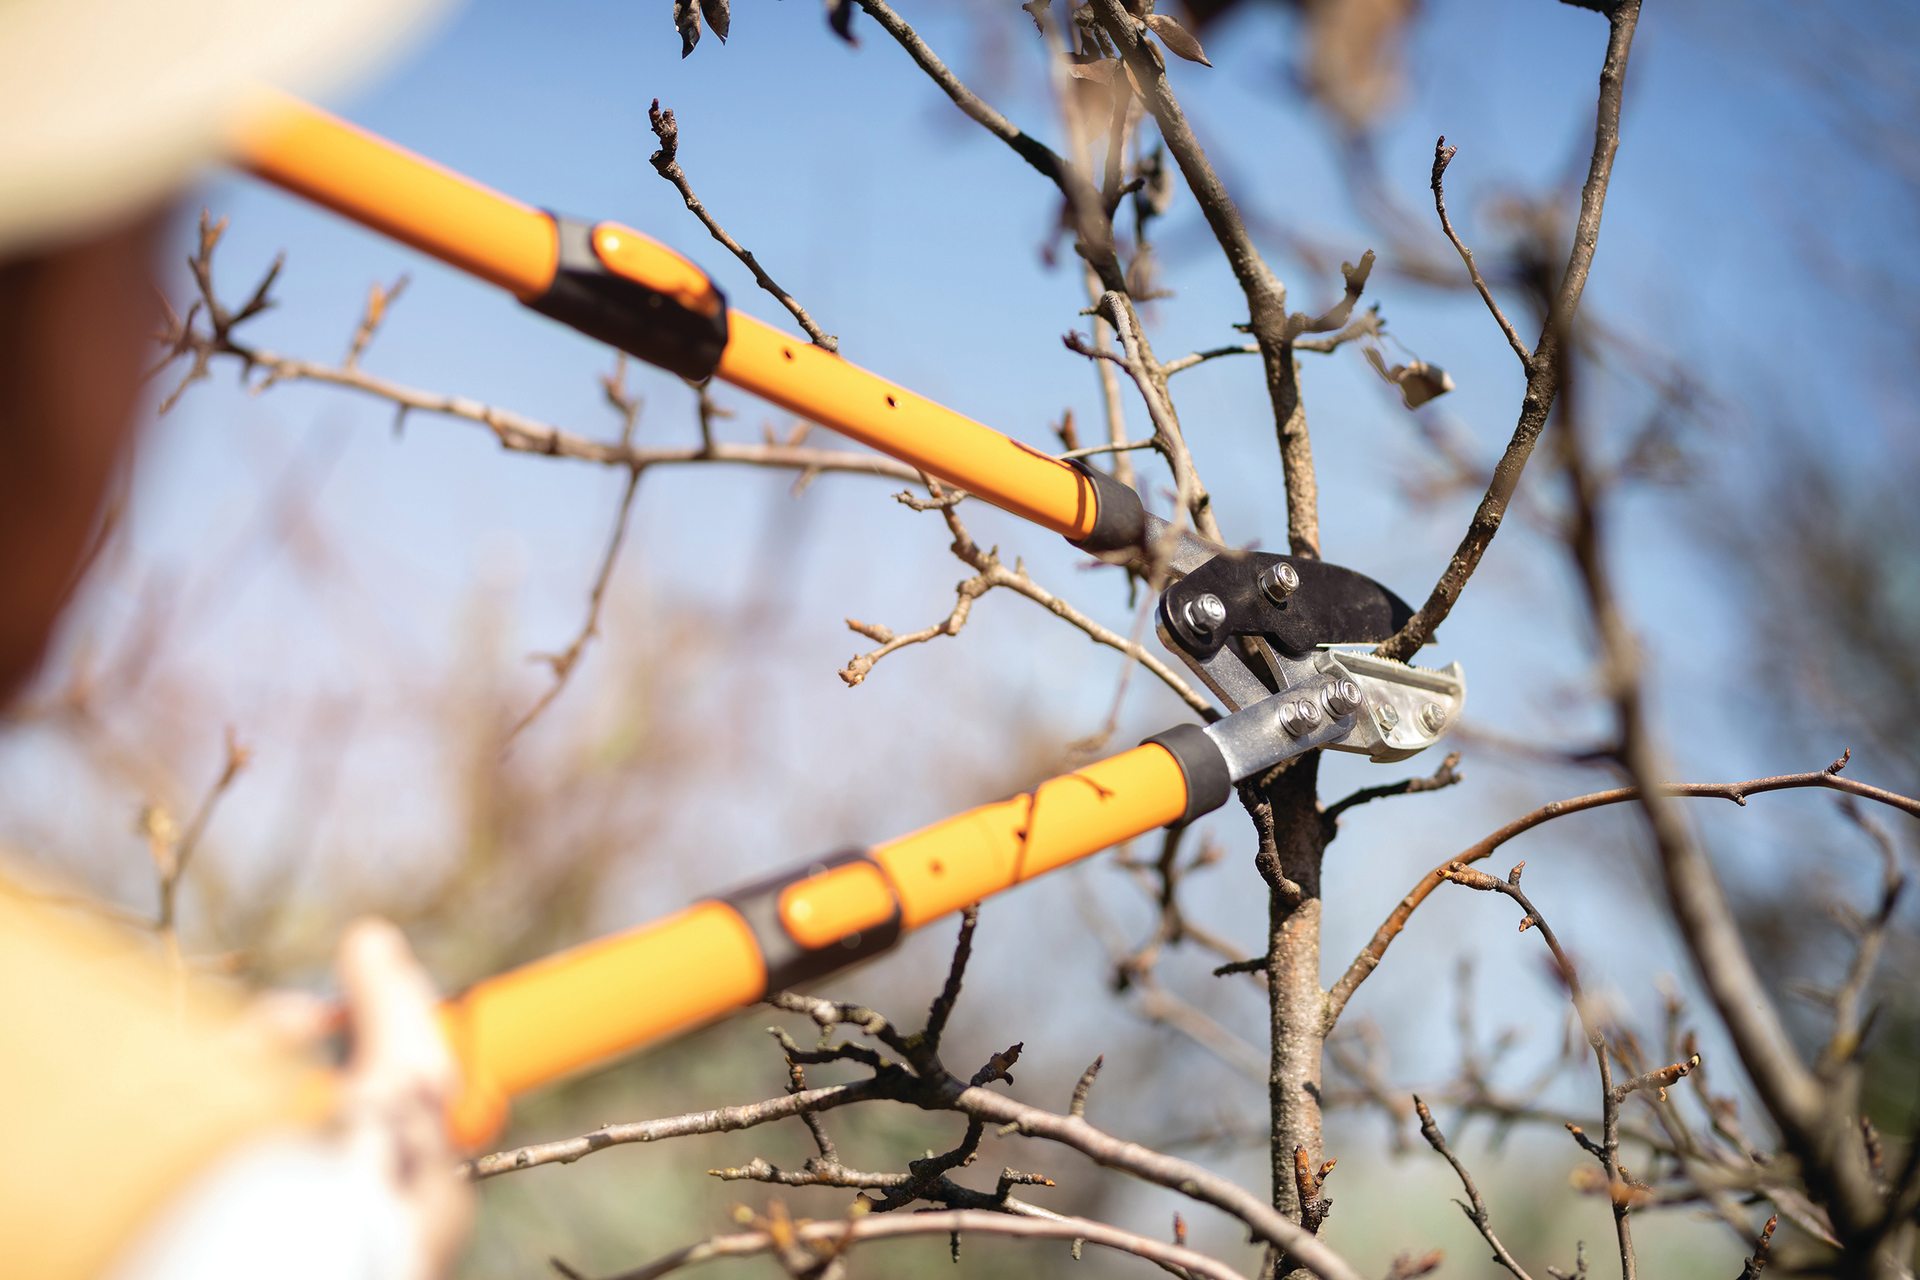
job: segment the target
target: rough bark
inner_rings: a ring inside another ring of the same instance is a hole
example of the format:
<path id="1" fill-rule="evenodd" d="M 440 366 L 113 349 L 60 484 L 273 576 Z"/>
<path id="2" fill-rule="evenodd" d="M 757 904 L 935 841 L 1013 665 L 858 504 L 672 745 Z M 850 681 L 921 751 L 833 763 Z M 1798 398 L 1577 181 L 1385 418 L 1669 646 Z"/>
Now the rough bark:
<path id="1" fill-rule="evenodd" d="M 1317 800 L 1318 752 L 1311 752 L 1242 787 L 1242 798 L 1260 834 L 1256 865 L 1270 892 L 1267 963 L 1271 1041 L 1269 1088 L 1272 1204 L 1295 1222 L 1301 1214 L 1294 1174 L 1296 1148 L 1304 1151 L 1313 1168 L 1323 1162 L 1321 1092 L 1326 997 L 1319 980 L 1322 860 L 1329 836 Z M 1269 1258 L 1269 1269 L 1280 1260 Z M 1277 1274 L 1306 1274 L 1289 1270 Z"/>

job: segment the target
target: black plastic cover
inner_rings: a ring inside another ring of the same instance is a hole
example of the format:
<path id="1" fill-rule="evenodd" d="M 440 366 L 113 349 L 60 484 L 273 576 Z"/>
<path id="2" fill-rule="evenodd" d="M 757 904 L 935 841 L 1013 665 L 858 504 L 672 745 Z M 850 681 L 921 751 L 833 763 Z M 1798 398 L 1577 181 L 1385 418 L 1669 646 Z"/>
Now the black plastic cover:
<path id="1" fill-rule="evenodd" d="M 647 362 L 698 382 L 713 375 L 729 337 L 724 295 L 715 316 L 707 317 L 687 308 L 669 296 L 606 269 L 593 249 L 590 222 L 552 214 L 558 233 L 559 255 L 554 280 L 546 293 L 526 304 L 532 309 Z"/>
<path id="2" fill-rule="evenodd" d="M 854 847 L 818 857 L 802 868 L 787 870 L 732 891 L 718 899 L 734 909 L 747 924 L 759 945 L 766 968 L 768 993 L 798 986 L 889 950 L 901 937 L 901 921 L 897 902 L 892 919 L 879 926 L 853 934 L 815 950 L 805 949 L 787 930 L 777 910 L 780 894 L 787 886 L 849 863 L 868 860 L 867 850 Z"/>
<path id="3" fill-rule="evenodd" d="M 1085 458 L 1069 459 L 1068 464 L 1092 481 L 1096 504 L 1094 528 L 1087 537 L 1071 544 L 1085 550 L 1098 553 L 1143 545 L 1146 529 L 1144 508 L 1135 490 L 1094 467 Z"/>
<path id="4" fill-rule="evenodd" d="M 1179 765 L 1186 784 L 1187 804 L 1182 816 L 1173 825 L 1183 825 L 1224 805 L 1233 793 L 1231 774 L 1224 755 L 1200 726 L 1183 724 L 1143 740 L 1142 745 L 1155 744 L 1167 750 Z"/>
<path id="5" fill-rule="evenodd" d="M 1385 587 L 1358 572 L 1315 559 L 1250 552 L 1220 554 L 1166 589 L 1160 601 L 1161 621 L 1182 648 L 1204 662 L 1218 652 L 1230 635 L 1261 636 L 1287 657 L 1299 659 L 1323 644 L 1382 642 L 1392 637 L 1412 615 L 1412 607 Z M 1208 634 L 1197 633 L 1186 621 L 1186 603 L 1207 592 L 1218 597 L 1226 608 L 1226 624 Z M 1283 561 L 1294 566 L 1301 586 L 1277 604 L 1260 589 L 1258 577 L 1266 566 Z"/>

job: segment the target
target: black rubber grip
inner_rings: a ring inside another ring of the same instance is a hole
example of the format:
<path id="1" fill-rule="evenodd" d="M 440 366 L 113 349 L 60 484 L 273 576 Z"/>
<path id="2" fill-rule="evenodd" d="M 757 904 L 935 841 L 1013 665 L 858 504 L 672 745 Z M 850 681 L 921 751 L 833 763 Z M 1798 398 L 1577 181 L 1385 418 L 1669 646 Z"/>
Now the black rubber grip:
<path id="1" fill-rule="evenodd" d="M 559 252 L 555 276 L 546 293 L 526 303 L 532 309 L 647 362 L 697 382 L 712 376 L 728 341 L 728 323 L 724 295 L 715 315 L 709 318 L 685 307 L 673 298 L 606 269 L 593 249 L 590 222 L 551 214 L 557 227 Z"/>
<path id="2" fill-rule="evenodd" d="M 1169 826 L 1183 825 L 1222 806 L 1233 795 L 1233 785 L 1226 759 L 1217 746 L 1200 726 L 1184 724 L 1144 739 L 1142 745 L 1156 744 L 1168 751 L 1180 767 L 1186 786 L 1187 805 L 1181 817 Z"/>
<path id="3" fill-rule="evenodd" d="M 1141 546 L 1145 536 L 1145 511 L 1136 491 L 1094 467 L 1084 458 L 1070 459 L 1068 464 L 1092 481 L 1096 504 L 1094 527 L 1087 537 L 1071 544 L 1096 553 Z"/>
<path id="4" fill-rule="evenodd" d="M 758 943 L 767 971 L 766 993 L 788 989 L 824 976 L 890 949 L 901 937 L 901 919 L 897 901 L 892 918 L 881 925 L 849 935 L 823 947 L 809 951 L 791 936 L 779 915 L 779 898 L 785 887 L 850 863 L 869 860 L 866 849 L 854 848 L 822 856 L 797 869 L 790 869 L 742 887 L 718 898 L 742 916 Z"/>

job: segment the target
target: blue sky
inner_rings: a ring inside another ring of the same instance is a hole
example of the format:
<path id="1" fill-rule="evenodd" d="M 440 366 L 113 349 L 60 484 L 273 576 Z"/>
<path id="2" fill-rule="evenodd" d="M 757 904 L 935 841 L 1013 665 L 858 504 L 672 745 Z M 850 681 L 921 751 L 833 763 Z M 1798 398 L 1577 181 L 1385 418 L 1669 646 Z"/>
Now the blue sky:
<path id="1" fill-rule="evenodd" d="M 682 161 L 707 206 L 862 364 L 1041 448 L 1063 409 L 1099 421 L 1095 378 L 1059 341 L 1085 303 L 1077 277 L 1038 262 L 1056 199 L 1042 178 L 964 119 L 869 20 L 856 50 L 831 37 L 813 0 L 738 4 L 729 44 L 709 36 L 682 62 L 664 3 L 471 4 L 375 82 L 330 104 L 351 119 L 532 204 L 632 223 L 704 264 L 744 310 L 784 320 L 647 166 L 651 99 L 678 112 Z M 290 386 L 247 397 L 224 371 L 146 434 L 127 574 L 94 590 L 68 641 L 126 624 L 140 582 L 163 570 L 220 602 L 180 627 L 177 650 L 261 751 L 259 800 L 235 796 L 228 842 L 242 848 L 299 780 L 300 719 L 275 710 L 342 696 L 394 700 L 414 675 L 464 661 L 477 593 L 504 608 L 513 653 L 555 649 L 576 629 L 622 479 L 580 463 L 506 455 L 470 424 L 414 417 L 397 437 L 387 409 L 347 393 Z M 755 622 L 712 646 L 762 663 L 744 772 L 759 802 L 724 804 L 733 776 L 693 790 L 661 856 L 674 872 L 604 911 L 620 924 L 817 848 L 886 836 L 938 817 L 957 797 L 921 758 L 959 749 L 988 762 L 1026 715 L 1062 742 L 1099 727 L 1119 666 L 1021 599 L 988 596 L 961 637 L 893 655 L 852 692 L 833 673 L 857 647 L 847 616 L 909 630 L 945 617 L 962 571 L 934 518 L 896 506 L 885 483 L 829 476 L 795 502 L 778 475 L 682 467 L 645 478 L 609 630 L 554 718 L 589 714 L 611 679 L 606 656 L 681 605 Z M 1824 410 L 1804 430 L 1875 452 L 1880 419 L 1846 366 L 1782 370 L 1782 313 L 1807 315 L 1842 336 L 1854 322 L 1789 239 L 1784 206 L 1840 231 L 1873 221 L 1871 184 L 1840 159 L 1820 192 L 1796 187 L 1770 147 L 1817 155 L 1795 89 L 1722 35 L 1718 8 L 1650 6 L 1635 49 L 1622 144 L 1587 305 L 1732 394 L 1697 445 L 1711 475 L 1735 474 L 1771 377 Z M 279 308 L 253 326 L 252 339 L 282 353 L 337 360 L 372 280 L 413 279 L 364 363 L 404 383 L 490 401 L 583 432 L 617 430 L 594 385 L 608 354 L 486 287 L 245 178 L 213 174 L 193 198 L 232 222 L 219 270 L 230 295 L 285 249 Z M 1477 245 L 1498 246 L 1489 202 L 1584 170 L 1605 22 L 1592 12 L 1542 2 L 1435 0 L 1410 43 L 1410 93 L 1382 134 L 1382 165 L 1397 196 L 1421 218 L 1434 136 L 1461 146 L 1448 180 L 1456 222 Z M 1754 740 L 1738 712 L 1748 677 L 1721 655 L 1740 622 L 1688 512 L 1704 500 L 1693 490 L 1629 494 L 1614 524 L 1630 605 L 1662 670 L 1661 705 L 1681 772 L 1729 777 L 1812 767 L 1793 744 Z M 1582 746 L 1603 726 L 1590 705 L 1577 599 L 1540 522 L 1544 471 L 1537 460 L 1522 502 L 1429 656 L 1466 664 L 1471 722 L 1500 736 Z M 1296 29 L 1277 8 L 1256 8 L 1208 34 L 1213 70 L 1175 62 L 1172 80 L 1239 199 L 1261 217 L 1356 257 L 1373 242 L 1348 203 L 1324 129 L 1287 83 Z M 1473 498 L 1409 502 L 1425 449 L 1398 401 L 1352 352 L 1303 358 L 1327 554 L 1420 601 L 1458 539 Z M 1484 751 L 1468 756 L 1474 786 L 1356 812 L 1331 856 L 1327 954 L 1336 967 L 1419 872 L 1525 806 L 1604 783 L 1597 777 L 1534 773 Z M 1221 360 L 1175 381 L 1183 422 L 1230 539 L 1279 549 L 1285 540 L 1279 469 L 1257 362 Z M 1510 352 L 1472 295 L 1444 294 L 1380 273 L 1370 291 L 1406 349 L 1451 371 L 1460 389 L 1427 411 L 1490 460 L 1512 430 L 1522 383 Z M 904 5 L 935 49 L 1009 115 L 1043 138 L 1057 135 L 1031 26 L 1013 4 Z M 1159 233 L 1171 300 L 1154 308 L 1151 338 L 1162 357 L 1229 340 L 1245 306 L 1183 191 Z M 1113 627 L 1131 621 L 1121 590 L 1057 539 L 970 505 L 974 534 Z M 431 840 L 437 809 L 401 734 L 370 743 L 348 791 L 395 845 Z M 14 836 L 75 821 L 122 833 L 131 802 L 65 780 L 22 802 L 61 766 L 0 746 L 0 790 L 15 805 Z M 1528 858 L 1547 895 L 1605 891 L 1623 911 L 1634 894 L 1618 837 L 1604 863 Z M 645 441 L 693 439 L 692 395 L 677 380 L 640 370 Z M 1409 942 L 1449 953 L 1481 904 L 1436 903 Z M 1206 902 L 1246 942 L 1259 930 L 1241 865 Z M 1313 274 L 1267 245 L 1296 305 L 1316 309 L 1336 296 L 1337 276 Z M 1173 699 L 1135 679 L 1125 722 L 1138 735 L 1184 718 Z M 1649 947 L 1605 965 L 1634 991 L 1675 958 L 1644 923 Z M 1328 797 L 1401 774 L 1342 758 L 1323 772 Z M 752 439 L 775 414 L 726 389 L 727 433 Z M 1532 955 L 1505 924 L 1471 940 L 1504 964 Z M 1600 953 L 1620 919 L 1603 911 L 1562 931 Z M 1072 910 L 1067 888 L 1035 887 L 1021 920 Z M 292 512 L 321 532 L 308 542 L 256 537 Z M 1416 983 L 1369 994 L 1383 1012 L 1424 1004 Z M 1630 426 L 1631 397 L 1608 399 L 1610 429 Z M 1251 839 L 1232 814 L 1214 821 L 1237 850 Z"/>

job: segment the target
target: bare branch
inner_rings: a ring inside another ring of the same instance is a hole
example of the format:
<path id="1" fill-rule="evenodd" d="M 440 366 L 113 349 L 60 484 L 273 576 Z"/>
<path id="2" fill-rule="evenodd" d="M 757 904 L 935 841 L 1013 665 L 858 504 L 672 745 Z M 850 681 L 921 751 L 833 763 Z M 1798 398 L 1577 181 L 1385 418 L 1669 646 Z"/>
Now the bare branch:
<path id="1" fill-rule="evenodd" d="M 942 991 L 931 1006 L 923 1035 L 931 1048 L 937 1049 L 961 990 L 962 983 L 971 952 L 972 942 L 979 915 L 978 903 L 963 908 L 960 929 L 946 982 Z"/>
<path id="2" fill-rule="evenodd" d="M 1156 447 L 1158 441 L 1152 440 L 1124 441 L 1109 444 L 1076 448 L 1055 456 L 1056 460 L 1064 461 L 1103 454 L 1121 454 Z"/>
<path id="3" fill-rule="evenodd" d="M 1094 0 L 1094 11 L 1101 27 L 1119 50 L 1161 134 L 1196 199 L 1249 304 L 1249 328 L 1259 348 L 1272 405 L 1286 488 L 1290 550 L 1297 555 L 1319 557 L 1317 482 L 1314 475 L 1311 448 L 1292 349 L 1285 289 L 1257 250 L 1237 208 L 1196 137 L 1166 79 L 1164 63 L 1145 36 L 1146 26 L 1118 0 Z"/>
<path id="4" fill-rule="evenodd" d="M 1420 1121 L 1420 1132 L 1436 1152 L 1448 1161 L 1459 1178 L 1471 1204 L 1460 1204 L 1463 1212 L 1493 1250 L 1493 1258 L 1519 1280 L 1532 1280 L 1528 1274 L 1513 1257 L 1491 1228 L 1489 1211 L 1468 1170 L 1452 1151 L 1424 1101 L 1415 1095 L 1414 1106 Z"/>
<path id="5" fill-rule="evenodd" d="M 225 730 L 225 755 L 222 770 L 203 797 L 184 833 L 175 833 L 162 808 L 150 807 L 143 815 L 143 825 L 150 842 L 159 878 L 159 903 L 154 926 L 176 964 L 179 960 L 177 933 L 177 898 L 179 886 L 220 802 L 251 759 L 251 750 L 241 744 L 230 726 Z"/>
<path id="6" fill-rule="evenodd" d="M 420 390 L 365 373 L 283 356 L 265 350 L 249 349 L 236 353 L 268 374 L 256 391 L 281 382 L 308 381 L 350 388 L 381 398 L 407 411 L 434 413 L 480 424 L 492 432 L 503 447 L 511 451 L 631 468 L 702 462 L 729 463 L 789 470 L 867 474 L 910 482 L 919 481 L 919 470 L 880 453 L 775 444 L 750 444 L 716 441 L 709 445 L 646 447 L 594 440 L 512 411 L 465 398 Z"/>
<path id="7" fill-rule="evenodd" d="M 610 536 L 590 593 L 588 611 L 581 628 L 564 651 L 537 656 L 551 667 L 554 678 L 548 689 L 506 735 L 504 746 L 509 744 L 557 699 L 568 683 L 588 643 L 598 634 L 598 625 L 605 595 L 625 539 L 631 511 L 644 470 L 643 466 L 631 466 Z M 610 405 L 622 415 L 621 445 L 630 446 L 643 404 L 626 386 L 627 357 L 620 355 L 613 372 L 601 378 L 603 392 Z"/>
<path id="8" fill-rule="evenodd" d="M 1019 560 L 1011 570 L 1000 561 L 996 550 L 979 549 L 950 504 L 942 505 L 944 491 L 937 481 L 928 481 L 934 500 L 925 505 L 940 509 L 954 535 L 953 554 L 974 569 L 977 575 L 956 585 L 956 607 L 946 620 L 917 632 L 897 635 L 883 626 L 848 620 L 849 628 L 876 641 L 881 648 L 855 658 L 838 674 L 851 686 L 861 682 L 881 658 L 898 649 L 946 635 L 956 635 L 968 617 L 973 601 L 993 589 L 1003 587 L 1034 601 L 1084 633 L 1095 642 L 1117 650 L 1149 670 L 1200 715 L 1212 721 L 1219 713 L 1175 672 L 1142 645 L 1103 626 L 1032 580 Z"/>
<path id="9" fill-rule="evenodd" d="M 1358 1271 L 1326 1244 L 1234 1182 L 1190 1162 L 1117 1139 L 1091 1126 L 1083 1118 L 1046 1112 L 981 1088 L 969 1088 L 953 1100 L 953 1108 L 1002 1125 L 1002 1132 L 1041 1137 L 1070 1146 L 1104 1167 L 1114 1168 L 1219 1208 L 1244 1222 L 1257 1238 L 1285 1248 L 1294 1262 L 1326 1280 L 1358 1280 Z"/>
<path id="10" fill-rule="evenodd" d="M 970 90 L 931 49 L 912 27 L 883 0 L 858 0 L 859 5 L 889 33 L 962 112 L 1015 151 L 1019 156 L 1059 188 L 1074 212 L 1087 260 L 1106 289 L 1124 289 L 1125 281 L 1115 253 L 1111 221 L 1103 213 L 1105 206 L 1100 193 L 1086 173 L 1007 120 Z"/>
<path id="11" fill-rule="evenodd" d="M 1224 541 L 1210 504 L 1210 497 L 1200 479 L 1164 385 L 1164 373 L 1157 376 L 1143 334 L 1138 330 L 1130 301 L 1116 290 L 1105 293 L 1097 309 L 1114 327 L 1126 354 L 1125 362 L 1117 362 L 1133 377 L 1156 429 L 1156 441 L 1172 467 L 1182 510 L 1190 514 L 1199 533 L 1216 542 Z"/>
<path id="12" fill-rule="evenodd" d="M 727 1107 L 656 1120 L 608 1125 L 578 1137 L 526 1146 L 475 1158 L 461 1167 L 465 1176 L 476 1181 L 537 1166 L 558 1163 L 565 1164 L 613 1146 L 649 1142 L 697 1134 L 735 1131 L 798 1115 L 829 1110 L 855 1102 L 890 1096 L 890 1084 L 877 1079 L 816 1088 L 753 1104 Z"/>
<path id="13" fill-rule="evenodd" d="M 1474 261 L 1473 255 L 1454 230 L 1446 209 L 1443 180 L 1444 172 L 1458 151 L 1458 147 L 1445 147 L 1445 138 L 1442 134 L 1436 143 L 1431 179 L 1437 213 L 1444 232 L 1457 250 L 1466 266 L 1472 282 L 1520 360 L 1523 370 L 1531 370 L 1533 357 L 1498 304 Z"/>
<path id="14" fill-rule="evenodd" d="M 1395 783 L 1360 789 L 1327 808 L 1322 820 L 1329 824 L 1336 823 L 1341 814 L 1350 809 L 1374 800 L 1393 796 L 1439 790 L 1458 784 L 1464 779 L 1456 770 L 1461 758 L 1460 752 L 1455 751 L 1448 754 L 1432 776 L 1424 778 L 1411 778 Z"/>
<path id="15" fill-rule="evenodd" d="M 1385 328 L 1376 308 L 1371 308 L 1349 322 L 1339 332 L 1324 338 L 1300 338 L 1292 343 L 1294 351 L 1329 353 L 1350 342 L 1379 335 Z M 1163 374 L 1168 376 L 1217 358 L 1241 354 L 1258 355 L 1262 349 L 1255 342 L 1208 349 L 1177 358 L 1161 366 Z"/>
<path id="16" fill-rule="evenodd" d="M 1593 261 L 1610 174 L 1619 143 L 1620 108 L 1628 58 L 1640 8 L 1640 0 L 1622 0 L 1609 10 L 1610 38 L 1601 73 L 1594 146 L 1567 264 L 1547 312 L 1542 334 L 1528 365 L 1528 379 L 1517 426 L 1462 540 L 1428 598 L 1396 635 L 1375 651 L 1379 656 L 1405 661 L 1418 651 L 1447 617 L 1495 536 L 1562 384 L 1568 353 L 1566 338 Z"/>
<path id="17" fill-rule="evenodd" d="M 790 1230 L 809 1247 L 841 1248 L 865 1241 L 925 1235 L 987 1234 L 1030 1239 L 1082 1240 L 1216 1280 L 1247 1280 L 1242 1274 L 1222 1262 L 1183 1246 L 1166 1243 L 1088 1219 L 1023 1217 L 977 1210 L 953 1210 L 905 1215 L 864 1216 L 850 1220 L 815 1222 L 800 1220 Z M 717 1258 L 750 1256 L 775 1249 L 775 1233 L 764 1230 L 711 1238 L 644 1267 L 620 1274 L 612 1280 L 653 1280 L 687 1266 Z M 822 1259 L 835 1255 L 821 1252 Z"/>
<path id="18" fill-rule="evenodd" d="M 1510 823 L 1428 872 L 1393 910 L 1328 994 L 1328 1029 L 1332 1027 L 1354 991 L 1379 964 L 1392 940 L 1401 932 L 1412 913 L 1443 880 L 1446 868 L 1454 862 L 1469 863 L 1481 860 L 1512 839 L 1552 819 L 1600 807 L 1638 800 L 1641 792 L 1633 786 L 1552 802 Z M 1725 799 L 1744 806 L 1748 796 L 1779 790 L 1809 788 L 1837 790 L 1892 806 L 1920 818 L 1920 801 L 1847 779 L 1827 769 L 1816 772 L 1772 777 L 1727 784 L 1659 784 L 1658 791 L 1661 796 Z"/>
<path id="19" fill-rule="evenodd" d="M 657 97 L 649 108 L 649 124 L 662 145 L 649 160 L 654 170 L 678 189 L 687 207 L 707 229 L 712 237 L 749 268 L 760 287 L 778 300 L 790 313 L 816 346 L 837 354 L 837 338 L 826 334 L 799 303 L 770 277 L 751 253 L 736 242 L 712 216 L 694 193 L 684 170 L 677 160 L 678 129 L 673 110 L 661 110 Z"/>
<path id="20" fill-rule="evenodd" d="M 1552 954 L 1579 1017 L 1588 1046 L 1594 1054 L 1599 1077 L 1603 1114 L 1601 1142 L 1595 1143 L 1586 1138 L 1580 1127 L 1572 1124 L 1566 1126 L 1578 1143 L 1598 1160 L 1605 1173 L 1619 1247 L 1623 1280 L 1635 1280 L 1637 1265 L 1631 1234 L 1630 1214 L 1635 1187 L 1619 1159 L 1619 1115 L 1622 1098 L 1645 1082 L 1636 1080 L 1621 1088 L 1614 1087 L 1608 1052 L 1597 1015 L 1587 997 L 1575 967 L 1548 922 L 1519 885 L 1523 864 L 1513 868 L 1505 880 L 1473 869 L 1456 860 L 1444 872 L 1445 878 L 1470 889 L 1500 893 L 1513 899 L 1525 912 L 1519 929 L 1536 928 Z M 1683 1075 L 1692 1064 L 1671 1069 Z"/>
<path id="21" fill-rule="evenodd" d="M 1746 1261 L 1739 1280 L 1757 1280 L 1767 1264 L 1770 1241 L 1778 1221 L 1778 1214 L 1768 1218 L 1756 1243 L 1755 1252 Z"/>
<path id="22" fill-rule="evenodd" d="M 1882 858 L 1883 873 L 1880 903 L 1874 914 L 1862 921 L 1849 971 L 1834 995 L 1834 1029 L 1816 1064 L 1816 1073 L 1831 1080 L 1858 1051 L 1867 1029 L 1861 1013 L 1861 1001 L 1878 963 L 1880 953 L 1906 883 L 1899 856 L 1890 835 L 1861 811 L 1850 795 L 1841 803 L 1844 814 L 1874 840 Z"/>

